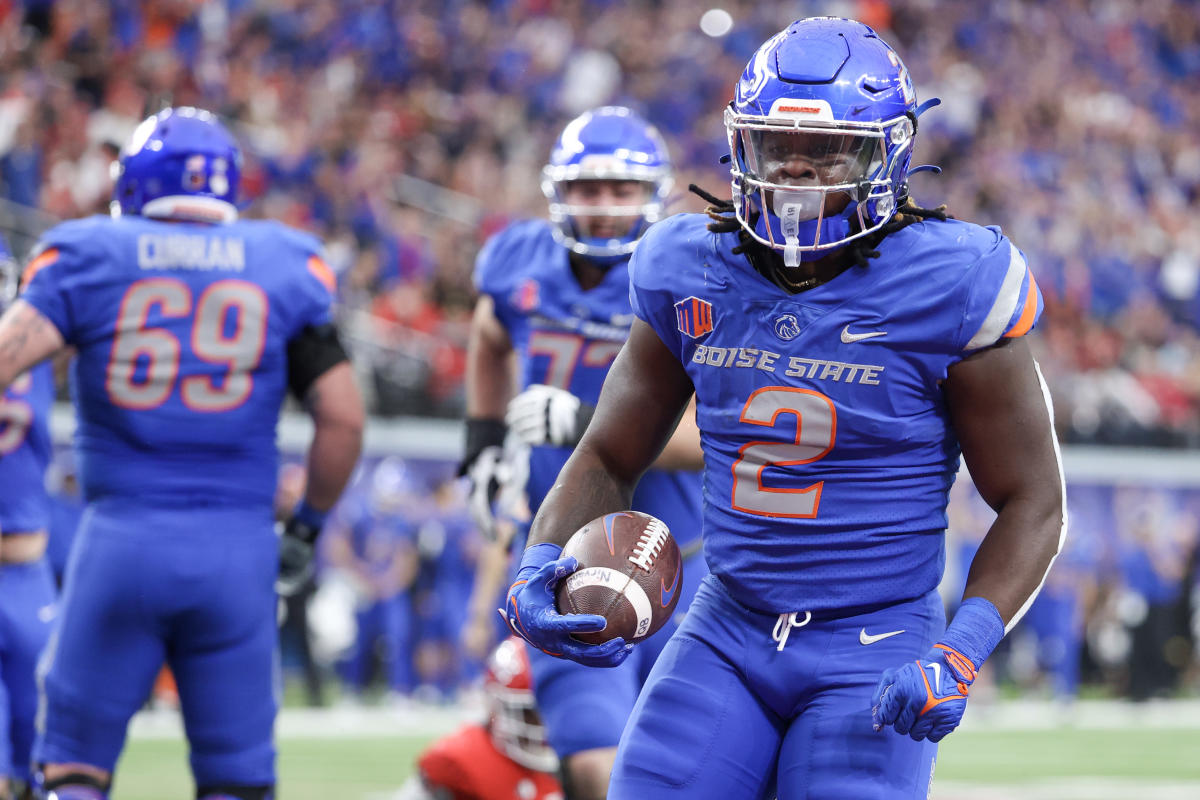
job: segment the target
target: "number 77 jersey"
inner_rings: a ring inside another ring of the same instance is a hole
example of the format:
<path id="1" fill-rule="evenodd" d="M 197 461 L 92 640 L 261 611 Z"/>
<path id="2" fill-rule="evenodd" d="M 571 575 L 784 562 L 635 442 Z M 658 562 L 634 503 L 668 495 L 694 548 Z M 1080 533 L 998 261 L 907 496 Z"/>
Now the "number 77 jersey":
<path id="1" fill-rule="evenodd" d="M 757 274 L 745 256 L 730 252 L 739 244 L 736 233 L 711 234 L 706 216 L 685 214 L 656 223 L 641 240 L 630 265 L 632 305 L 682 363 L 694 383 L 706 466 L 704 534 L 710 569 L 742 604 L 767 612 L 820 611 L 876 606 L 921 596 L 938 585 L 943 570 L 947 496 L 958 469 L 960 451 L 941 388 L 951 366 L 974 351 L 1029 332 L 1041 311 L 1041 297 L 1021 253 L 996 229 L 954 221 L 917 223 L 886 236 L 868 267 L 853 266 L 829 282 L 793 296 Z"/>
<path id="2" fill-rule="evenodd" d="M 329 323 L 333 275 L 320 257 L 316 239 L 273 222 L 242 221 L 221 225 L 171 223 L 136 217 L 94 217 L 60 224 L 45 234 L 23 277 L 23 298 L 52 322 L 78 354 L 72 366 L 72 390 L 79 417 L 76 439 L 82 484 L 89 499 L 107 495 L 144 496 L 207 493 L 226 502 L 271 502 L 276 471 L 275 427 L 287 384 L 287 343 L 306 327 Z"/>

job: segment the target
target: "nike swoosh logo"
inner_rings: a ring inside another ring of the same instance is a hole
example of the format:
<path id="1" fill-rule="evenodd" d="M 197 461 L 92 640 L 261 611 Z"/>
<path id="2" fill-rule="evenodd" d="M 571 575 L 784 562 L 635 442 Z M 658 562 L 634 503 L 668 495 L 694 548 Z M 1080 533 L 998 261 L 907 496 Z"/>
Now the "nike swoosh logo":
<path id="1" fill-rule="evenodd" d="M 841 330 L 840 338 L 841 342 L 847 344 L 887 335 L 887 331 L 874 331 L 862 333 L 851 333 L 848 325 Z"/>
<path id="2" fill-rule="evenodd" d="M 607 543 L 610 553 L 615 556 L 615 551 L 613 525 L 617 517 L 629 517 L 629 514 L 622 512 L 607 514 L 603 520 L 603 525 L 605 530 Z"/>
<path id="3" fill-rule="evenodd" d="M 867 633 L 864 628 L 860 630 L 859 640 L 861 645 L 869 645 L 890 637 L 900 634 L 905 632 L 904 629 L 872 635 Z"/>
<path id="4" fill-rule="evenodd" d="M 932 686 L 935 696 L 940 690 L 940 676 L 941 668 L 939 663 L 932 662 L 924 666 L 926 666 L 933 670 L 933 681 Z"/>
<path id="5" fill-rule="evenodd" d="M 679 585 L 681 570 L 677 569 L 671 586 L 669 589 L 660 578 L 660 601 L 661 607 L 666 608 L 670 603 Z"/>

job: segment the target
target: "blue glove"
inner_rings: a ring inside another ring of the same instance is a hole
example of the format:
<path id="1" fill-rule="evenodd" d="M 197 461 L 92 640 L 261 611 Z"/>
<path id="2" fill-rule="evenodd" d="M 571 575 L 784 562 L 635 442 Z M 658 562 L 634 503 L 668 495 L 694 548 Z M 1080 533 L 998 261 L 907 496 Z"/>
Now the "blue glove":
<path id="1" fill-rule="evenodd" d="M 924 658 L 884 672 L 874 693 L 872 713 L 875 730 L 891 724 L 897 733 L 910 735 L 914 740 L 939 741 L 958 726 L 965 710 L 969 689 L 976 677 L 978 668 L 1004 635 L 1004 623 L 995 606 L 984 598 L 975 597 L 965 600 L 943 637 Z"/>
<path id="2" fill-rule="evenodd" d="M 555 591 L 558 582 L 578 569 L 578 560 L 572 557 L 560 558 L 562 548 L 549 543 L 542 543 L 526 548 L 516 578 L 508 593 L 504 615 L 514 633 L 548 654 L 569 659 L 588 666 L 601 667 L 615 667 L 622 663 L 634 647 L 619 637 L 599 645 L 591 645 L 573 638 L 571 634 L 601 631 L 607 623 L 602 616 L 579 614 L 562 615 L 556 610 Z"/>

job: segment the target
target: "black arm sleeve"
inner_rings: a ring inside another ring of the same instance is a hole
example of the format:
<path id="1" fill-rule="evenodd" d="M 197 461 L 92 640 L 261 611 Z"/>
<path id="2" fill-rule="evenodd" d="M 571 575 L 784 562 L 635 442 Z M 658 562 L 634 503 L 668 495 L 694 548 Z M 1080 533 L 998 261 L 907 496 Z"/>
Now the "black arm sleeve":
<path id="1" fill-rule="evenodd" d="M 332 323 L 319 326 L 307 326 L 288 343 L 287 353 L 288 365 L 288 384 L 291 392 L 297 399 L 302 400 L 314 382 L 331 368 L 349 359 L 339 339 L 336 327 Z"/>

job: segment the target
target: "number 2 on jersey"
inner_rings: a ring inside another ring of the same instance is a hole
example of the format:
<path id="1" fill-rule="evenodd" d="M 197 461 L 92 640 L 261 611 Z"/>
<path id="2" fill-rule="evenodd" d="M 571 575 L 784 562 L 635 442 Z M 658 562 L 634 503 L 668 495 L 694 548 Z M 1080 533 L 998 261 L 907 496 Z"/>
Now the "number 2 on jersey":
<path id="1" fill-rule="evenodd" d="M 733 464 L 732 508 L 743 512 L 771 517 L 816 518 L 823 484 L 819 481 L 805 488 L 774 488 L 763 485 L 762 474 L 767 467 L 783 467 L 811 463 L 827 455 L 833 448 L 836 438 L 836 411 L 829 397 L 814 391 L 792 387 L 765 387 L 754 392 L 747 401 L 741 413 L 740 421 L 756 425 L 774 427 L 781 422 L 780 415 L 789 415 L 795 418 L 795 434 L 793 443 L 751 441 L 739 449 L 740 458 Z"/>
<path id="2" fill-rule="evenodd" d="M 234 409 L 246 401 L 253 387 L 252 371 L 258 366 L 265 342 L 269 301 L 260 286 L 237 279 L 219 280 L 203 290 L 193 310 L 192 290 L 183 281 L 167 278 L 152 278 L 132 283 L 121 301 L 105 382 L 111 402 L 120 407 L 141 410 L 159 407 L 172 395 L 180 369 L 183 347 L 179 338 L 167 329 L 146 325 L 150 312 L 156 306 L 164 319 L 192 316 L 190 350 L 200 361 L 225 367 L 225 376 L 189 375 L 180 382 L 180 395 L 185 406 L 199 412 L 219 412 Z"/>

